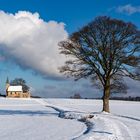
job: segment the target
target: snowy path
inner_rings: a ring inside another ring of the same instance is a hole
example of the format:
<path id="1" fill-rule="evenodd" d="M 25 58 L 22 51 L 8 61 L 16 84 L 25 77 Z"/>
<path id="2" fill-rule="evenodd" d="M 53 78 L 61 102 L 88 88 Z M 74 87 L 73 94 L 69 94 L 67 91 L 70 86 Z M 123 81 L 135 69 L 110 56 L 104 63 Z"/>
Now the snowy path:
<path id="1" fill-rule="evenodd" d="M 92 121 L 92 122 L 94 125 L 94 126 L 90 133 L 89 132 L 89 136 L 85 136 L 89 139 L 90 138 L 97 140 L 95 139 L 106 140 L 139 140 L 140 138 L 140 133 L 136 131 L 137 128 L 138 130 L 140 125 L 140 123 L 135 121 L 131 120 L 132 121 L 123 118 L 119 119 L 118 117 L 108 114 L 109 115 L 99 114 L 101 115 L 96 115 Z M 136 122 L 137 124 L 139 123 L 139 125 L 136 126 Z M 135 130 L 134 132 L 133 129 L 135 129 Z M 131 124 L 131 128 L 130 126 Z"/>
<path id="2" fill-rule="evenodd" d="M 140 121 L 139 117 L 140 117 L 139 115 L 138 118 L 132 117 L 132 113 L 138 114 L 139 112 L 134 113 L 134 108 L 133 111 L 130 111 L 130 116 L 125 116 L 117 115 L 102 113 L 96 113 L 96 109 L 95 112 L 92 114 L 94 114 L 94 118 L 86 120 L 92 124 L 92 127 L 90 126 L 88 133 L 84 134 L 84 133 L 78 137 L 73 140 L 140 140 Z M 54 101 L 49 102 L 60 107 L 61 109 L 66 110 L 65 116 L 66 118 L 70 118 L 77 119 L 82 116 L 84 117 L 86 112 L 89 113 L 89 104 L 87 103 L 81 108 L 77 107 L 84 104 L 83 103 L 82 101 L 80 104 L 80 101 L 76 103 L 72 102 L 73 101 L 68 100 L 69 103 L 62 104 L 58 102 Z M 138 103 L 133 102 L 130 104 L 137 106 L 138 109 L 140 106 L 140 104 Z M 124 102 L 120 102 L 122 103 L 120 104 L 126 103 Z M 120 108 L 123 110 L 123 107 Z M 130 102 L 126 102 L 127 103 L 129 103 Z M 123 112 L 120 113 L 123 114 Z M 129 112 L 126 113 L 129 114 Z M 125 113 L 124 113 L 125 115 L 127 114 Z"/>

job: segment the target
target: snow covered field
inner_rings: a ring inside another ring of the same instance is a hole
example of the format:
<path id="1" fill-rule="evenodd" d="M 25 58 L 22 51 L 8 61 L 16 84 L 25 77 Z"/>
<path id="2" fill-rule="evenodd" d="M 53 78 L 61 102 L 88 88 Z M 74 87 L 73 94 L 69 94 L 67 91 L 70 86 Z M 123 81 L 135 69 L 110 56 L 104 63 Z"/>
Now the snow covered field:
<path id="1" fill-rule="evenodd" d="M 98 100 L 85 100 L 63 99 L 16 99 L 0 98 L 0 140 L 140 140 L 140 102 L 118 101 L 110 101 L 111 110 L 111 114 L 101 113 L 102 105 L 102 101 Z M 88 118 L 90 114 L 91 118 Z"/>

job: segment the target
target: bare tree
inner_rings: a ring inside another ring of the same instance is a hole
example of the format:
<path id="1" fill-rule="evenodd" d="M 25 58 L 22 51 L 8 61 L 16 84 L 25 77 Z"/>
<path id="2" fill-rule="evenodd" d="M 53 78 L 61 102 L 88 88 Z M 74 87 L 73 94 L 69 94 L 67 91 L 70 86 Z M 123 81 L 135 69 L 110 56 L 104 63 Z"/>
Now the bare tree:
<path id="1" fill-rule="evenodd" d="M 91 78 L 93 82 L 99 81 L 103 89 L 103 111 L 109 112 L 109 100 L 110 94 L 112 90 L 116 91 L 125 90 L 126 88 L 125 84 L 123 81 L 123 77 L 129 77 L 136 80 L 139 80 L 140 75 L 138 70 L 140 65 L 140 32 L 135 25 L 131 23 L 127 23 L 123 21 L 104 16 L 96 17 L 94 21 L 85 26 L 78 31 L 74 33 L 66 40 L 59 43 L 61 53 L 73 58 L 70 60 L 65 62 L 65 66 L 61 67 L 59 71 L 67 75 L 75 77 L 75 79 L 86 78 Z"/>

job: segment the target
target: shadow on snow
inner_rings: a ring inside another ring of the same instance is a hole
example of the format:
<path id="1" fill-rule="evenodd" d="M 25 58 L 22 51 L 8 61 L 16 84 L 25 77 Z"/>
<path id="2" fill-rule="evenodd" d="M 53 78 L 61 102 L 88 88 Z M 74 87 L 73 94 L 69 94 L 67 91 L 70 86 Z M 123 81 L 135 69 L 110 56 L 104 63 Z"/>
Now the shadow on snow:
<path id="1" fill-rule="evenodd" d="M 36 116 L 46 116 L 57 115 L 58 117 L 58 113 L 57 112 L 49 111 L 39 111 L 41 110 L 36 111 L 24 110 L 0 110 L 0 115 L 21 115 Z"/>

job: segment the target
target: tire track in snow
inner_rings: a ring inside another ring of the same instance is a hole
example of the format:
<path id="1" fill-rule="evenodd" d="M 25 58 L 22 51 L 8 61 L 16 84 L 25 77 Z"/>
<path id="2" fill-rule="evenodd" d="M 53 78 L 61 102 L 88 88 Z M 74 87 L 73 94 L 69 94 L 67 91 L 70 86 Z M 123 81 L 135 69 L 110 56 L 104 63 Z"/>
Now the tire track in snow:
<path id="1" fill-rule="evenodd" d="M 115 115 L 122 118 L 131 119 L 132 120 L 139 121 L 140 123 L 140 119 L 138 118 L 131 117 L 127 116 L 119 115 Z"/>
<path id="2" fill-rule="evenodd" d="M 140 132 L 139 127 L 140 129 L 139 125 L 140 127 L 140 123 L 139 119 L 127 116 L 114 115 L 110 115 L 112 116 L 108 116 L 112 119 L 116 119 L 115 120 L 120 122 L 128 131 L 131 136 L 131 138 L 133 140 L 133 139 L 136 140 L 140 140 Z M 127 136 L 124 137 L 129 138 L 130 136 L 125 135 Z"/>
<path id="3" fill-rule="evenodd" d="M 107 125 L 107 130 L 108 130 L 115 136 L 115 140 L 135 140 L 132 135 L 131 132 L 131 130 L 121 121 L 117 119 L 112 117 L 113 116 L 107 115 L 101 115 L 100 119 L 101 118 L 103 120 L 104 120 L 106 127 Z"/>

